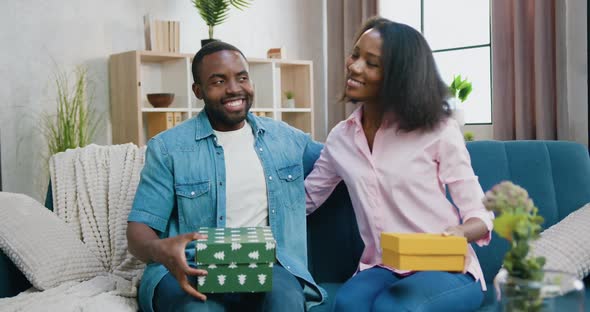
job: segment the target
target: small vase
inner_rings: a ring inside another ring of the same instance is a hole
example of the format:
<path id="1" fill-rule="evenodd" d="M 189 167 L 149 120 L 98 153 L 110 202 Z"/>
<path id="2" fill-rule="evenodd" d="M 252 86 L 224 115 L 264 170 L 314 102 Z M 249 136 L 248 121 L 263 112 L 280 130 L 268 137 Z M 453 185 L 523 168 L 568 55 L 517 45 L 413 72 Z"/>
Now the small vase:
<path id="1" fill-rule="evenodd" d="M 463 127 L 465 124 L 465 111 L 463 105 L 460 100 L 454 97 L 448 99 L 448 103 L 452 113 L 451 117 L 456 120 L 460 127 Z"/>
<path id="2" fill-rule="evenodd" d="M 525 312 L 568 311 L 584 311 L 584 283 L 575 276 L 564 272 L 546 270 L 542 281 L 537 281 L 525 280 L 508 276 L 508 274 L 499 274 L 496 281 L 497 285 L 497 298 L 500 311 L 513 312 L 520 311 Z"/>
<path id="3" fill-rule="evenodd" d="M 284 103 L 284 107 L 287 108 L 295 108 L 295 99 L 286 99 Z"/>

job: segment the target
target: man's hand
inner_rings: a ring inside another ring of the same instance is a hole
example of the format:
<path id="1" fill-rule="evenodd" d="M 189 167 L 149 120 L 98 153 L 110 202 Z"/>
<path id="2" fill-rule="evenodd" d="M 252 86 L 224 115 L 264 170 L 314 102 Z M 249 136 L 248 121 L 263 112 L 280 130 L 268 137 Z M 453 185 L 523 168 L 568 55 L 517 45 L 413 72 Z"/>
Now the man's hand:
<path id="1" fill-rule="evenodd" d="M 207 275 L 207 271 L 193 268 L 188 265 L 185 253 L 185 249 L 187 244 L 192 241 L 203 238 L 208 236 L 197 233 L 188 233 L 173 237 L 155 240 L 152 245 L 154 258 L 155 261 L 164 265 L 176 279 L 184 291 L 200 300 L 204 301 L 206 300 L 206 296 L 198 291 L 189 283 L 188 276 L 202 276 Z"/>
<path id="2" fill-rule="evenodd" d="M 189 294 L 201 300 L 206 301 L 206 296 L 197 291 L 188 281 L 188 276 L 200 276 L 207 275 L 207 271 L 188 267 L 187 260 L 185 254 L 186 245 L 190 242 L 208 236 L 197 233 L 189 233 L 164 239 L 160 239 L 154 230 L 145 224 L 138 222 L 128 222 L 127 235 L 129 250 L 133 255 L 144 262 L 155 262 L 163 264 L 170 272 L 180 284 L 181 288 Z"/>

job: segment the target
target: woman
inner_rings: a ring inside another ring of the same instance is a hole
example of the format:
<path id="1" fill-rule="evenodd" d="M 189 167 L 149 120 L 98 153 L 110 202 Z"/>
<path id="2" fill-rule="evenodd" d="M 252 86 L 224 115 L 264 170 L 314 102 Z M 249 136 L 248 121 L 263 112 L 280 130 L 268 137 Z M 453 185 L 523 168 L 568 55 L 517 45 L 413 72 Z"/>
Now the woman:
<path id="1" fill-rule="evenodd" d="M 380 244 L 380 232 L 422 232 L 461 236 L 481 246 L 490 243 L 493 216 L 482 204 L 483 192 L 473 171 L 459 126 L 450 116 L 450 110 L 445 100 L 449 96 L 447 87 L 438 74 L 431 50 L 423 37 L 411 27 L 381 18 L 372 18 L 361 28 L 354 47 L 346 62 L 347 73 L 345 98 L 360 105 L 349 118 L 339 123 L 330 133 L 324 148 L 312 171 L 305 181 L 308 215 L 323 203 L 340 181 L 345 181 L 351 197 L 361 237 L 366 245 L 360 260 L 357 274 L 342 286 L 335 298 L 335 311 L 473 311 L 481 305 L 485 288 L 483 274 L 474 250 L 469 246 L 464 272 L 457 273 L 434 271 L 410 272 L 383 265 Z M 446 199 L 446 184 L 458 209 Z"/>

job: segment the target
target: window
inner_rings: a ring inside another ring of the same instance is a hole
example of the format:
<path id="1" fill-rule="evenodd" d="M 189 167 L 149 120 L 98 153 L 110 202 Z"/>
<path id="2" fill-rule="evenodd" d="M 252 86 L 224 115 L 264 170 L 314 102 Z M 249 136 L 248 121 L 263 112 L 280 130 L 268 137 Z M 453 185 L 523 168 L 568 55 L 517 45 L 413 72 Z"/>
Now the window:
<path id="1" fill-rule="evenodd" d="M 439 72 L 446 83 L 450 84 L 454 75 L 460 74 L 463 78 L 467 77 L 472 82 L 473 90 L 465 104 L 466 122 L 470 124 L 491 124 L 491 51 L 490 28 L 490 4 L 488 0 L 379 0 L 379 7 L 380 15 L 386 18 L 412 26 L 423 34 L 433 51 Z"/>

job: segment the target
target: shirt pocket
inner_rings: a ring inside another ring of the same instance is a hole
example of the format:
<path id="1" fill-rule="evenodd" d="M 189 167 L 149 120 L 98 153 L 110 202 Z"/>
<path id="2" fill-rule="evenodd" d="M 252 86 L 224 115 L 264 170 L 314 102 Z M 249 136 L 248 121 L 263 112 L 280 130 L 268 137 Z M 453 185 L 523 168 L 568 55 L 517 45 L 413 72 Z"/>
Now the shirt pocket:
<path id="1" fill-rule="evenodd" d="M 292 209 L 296 209 L 300 208 L 305 211 L 304 201 L 305 197 L 303 179 L 303 168 L 301 164 L 292 164 L 278 168 L 277 174 L 281 183 L 281 193 L 285 196 L 281 196 L 284 205 Z"/>
<path id="2" fill-rule="evenodd" d="M 211 226 L 211 223 L 214 219 L 214 207 L 210 187 L 210 180 L 198 181 L 200 182 L 177 184 L 175 185 L 175 189 L 178 208 L 179 220 L 181 225 L 188 226 L 187 231 L 192 231 L 201 226 Z"/>

